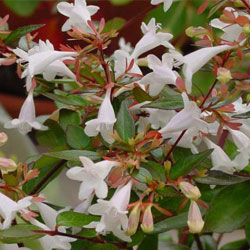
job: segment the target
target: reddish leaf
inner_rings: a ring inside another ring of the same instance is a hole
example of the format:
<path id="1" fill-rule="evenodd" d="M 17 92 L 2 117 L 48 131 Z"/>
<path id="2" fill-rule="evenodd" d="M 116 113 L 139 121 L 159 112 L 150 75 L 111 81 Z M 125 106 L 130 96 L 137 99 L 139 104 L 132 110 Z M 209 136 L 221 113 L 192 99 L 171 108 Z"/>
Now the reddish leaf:
<path id="1" fill-rule="evenodd" d="M 197 14 L 199 15 L 203 13 L 206 9 L 210 1 L 209 0 L 205 0 L 202 5 L 198 8 Z"/>

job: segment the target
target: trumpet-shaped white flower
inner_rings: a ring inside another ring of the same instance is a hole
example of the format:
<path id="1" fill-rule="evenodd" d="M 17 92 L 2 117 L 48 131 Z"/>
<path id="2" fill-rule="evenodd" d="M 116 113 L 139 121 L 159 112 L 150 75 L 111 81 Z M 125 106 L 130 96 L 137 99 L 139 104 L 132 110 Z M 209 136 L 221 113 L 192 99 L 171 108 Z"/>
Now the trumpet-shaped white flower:
<path id="1" fill-rule="evenodd" d="M 170 8 L 174 0 L 151 0 L 151 4 L 153 5 L 157 5 L 161 3 L 163 3 L 163 7 L 165 12 Z"/>
<path id="2" fill-rule="evenodd" d="M 147 125 L 150 124 L 153 129 L 158 129 L 164 127 L 176 113 L 175 111 L 171 110 L 164 110 L 149 108 L 141 108 L 142 106 L 147 104 L 151 102 L 147 101 L 140 103 L 135 105 L 130 108 L 131 111 L 135 110 L 136 111 L 146 112 L 145 116 L 140 116 L 140 117 L 137 123 L 139 124 L 138 127 L 138 131 L 140 132 L 144 131 Z"/>
<path id="3" fill-rule="evenodd" d="M 114 142 L 113 133 L 113 127 L 116 120 L 115 114 L 112 106 L 110 98 L 111 98 L 111 88 L 107 89 L 105 97 L 100 107 L 97 118 L 86 122 L 86 126 L 84 130 L 84 131 L 89 137 L 97 136 L 99 132 L 100 132 L 104 140 L 110 144 Z"/>
<path id="4" fill-rule="evenodd" d="M 19 62 L 22 63 L 27 62 L 28 64 L 27 68 L 23 72 L 21 76 L 22 78 L 26 77 L 26 88 L 28 92 L 31 87 L 31 83 L 33 76 L 39 74 L 43 74 L 43 76 L 46 80 L 50 81 L 54 79 L 56 75 L 67 76 L 75 80 L 76 78 L 75 76 L 62 61 L 63 60 L 68 58 L 72 56 L 76 56 L 78 54 L 75 52 L 68 52 L 58 51 L 54 50 L 54 46 L 46 39 L 46 43 L 40 40 L 39 45 L 32 48 L 27 52 L 19 48 L 12 50 L 16 55 L 20 57 Z"/>
<path id="5" fill-rule="evenodd" d="M 180 64 L 184 63 L 183 70 L 183 71 L 185 78 L 185 86 L 188 94 L 189 93 L 190 94 L 192 90 L 192 81 L 193 75 L 197 72 L 216 55 L 223 52 L 234 48 L 233 46 L 225 45 L 219 45 L 221 46 L 209 47 L 200 49 L 189 54 L 183 57 L 178 53 L 176 52 L 172 52 L 173 58 L 174 56 L 176 60 L 180 62 Z"/>
<path id="6" fill-rule="evenodd" d="M 218 170 L 226 173 L 231 174 L 237 169 L 237 162 L 231 160 L 229 157 L 220 146 L 217 145 L 207 138 L 204 138 L 204 141 L 209 149 L 214 149 L 211 155 L 211 158 L 213 166 L 211 169 L 212 170 Z"/>
<path id="7" fill-rule="evenodd" d="M 84 227 L 89 228 L 95 228 L 97 233 L 105 235 L 110 232 L 112 232 L 116 236 L 121 239 L 130 243 L 131 239 L 124 233 L 127 229 L 128 225 L 128 219 L 126 214 L 128 213 L 127 208 L 129 203 L 131 190 L 132 186 L 132 182 L 131 181 L 124 186 L 117 189 L 112 198 L 108 201 L 98 199 L 97 204 L 92 205 L 89 209 L 89 213 L 96 215 L 102 216 L 100 222 L 92 222 Z"/>
<path id="8" fill-rule="evenodd" d="M 145 85 L 149 85 L 149 94 L 153 96 L 155 96 L 159 94 L 166 84 L 170 84 L 175 85 L 178 74 L 177 72 L 172 70 L 173 68 L 174 62 L 173 58 L 170 53 L 165 53 L 162 57 L 162 63 L 156 56 L 152 55 L 148 55 L 147 57 L 149 69 L 150 67 L 153 71 L 154 72 L 150 73 L 143 77 L 140 83 Z"/>
<path id="9" fill-rule="evenodd" d="M 148 24 L 147 26 L 144 22 L 143 22 L 141 26 L 141 29 L 144 35 L 136 45 L 134 50 L 131 56 L 136 59 L 137 58 L 144 53 L 161 45 L 171 49 L 175 48 L 168 42 L 171 38 L 172 40 L 173 35 L 169 33 L 159 32 L 157 32 L 158 27 L 159 29 L 159 24 L 156 24 L 156 22 L 155 18 L 152 18 Z"/>
<path id="10" fill-rule="evenodd" d="M 132 47 L 130 42 L 126 43 L 125 39 L 122 37 L 121 37 L 119 41 L 119 46 L 121 50 L 127 52 L 127 53 L 131 53 L 133 51 L 133 47 Z"/>
<path id="11" fill-rule="evenodd" d="M 30 248 L 22 247 L 20 247 L 16 244 L 1 244 L 0 242 L 0 249 L 3 250 L 30 250 Z"/>
<path id="12" fill-rule="evenodd" d="M 45 224 L 42 223 L 35 219 L 34 218 L 30 220 L 30 223 L 43 229 L 44 230 L 50 231 L 51 230 L 55 230 L 56 224 L 56 218 L 60 212 L 53 209 L 47 205 L 43 203 L 37 202 L 33 203 L 37 206 L 41 216 Z M 70 250 L 71 246 L 70 242 L 75 242 L 73 241 L 77 240 L 69 237 L 61 236 L 53 236 L 47 235 L 39 239 L 40 244 L 42 245 L 43 249 L 49 250 L 56 249 Z M 59 232 L 66 233 L 66 231 L 65 227 L 59 227 L 58 230 Z"/>
<path id="13" fill-rule="evenodd" d="M 95 14 L 99 9 L 99 7 L 91 5 L 87 6 L 86 0 L 75 0 L 74 3 L 61 2 L 57 4 L 57 8 L 59 12 L 63 15 L 68 17 L 69 18 L 64 24 L 62 27 L 62 31 L 66 31 L 70 30 L 72 26 L 84 29 L 86 30 L 88 28 L 88 24 L 87 22 L 91 20 L 91 16 Z"/>
<path id="14" fill-rule="evenodd" d="M 233 24 L 223 22 L 218 18 L 214 19 L 210 22 L 210 24 L 211 26 L 215 28 L 221 29 L 224 33 L 221 37 L 223 40 L 231 42 L 238 41 L 239 39 L 239 37 L 243 31 L 243 27 L 242 27 L 238 24 L 237 23 Z M 232 8 L 228 7 L 224 10 L 231 12 L 234 16 L 236 19 L 239 15 L 239 13 Z M 241 15 L 246 17 L 250 19 L 250 15 L 247 15 L 243 13 Z"/>
<path id="15" fill-rule="evenodd" d="M 7 128 L 18 128 L 19 132 L 23 134 L 25 134 L 29 132 L 34 128 L 38 130 L 46 130 L 47 128 L 48 127 L 44 126 L 35 120 L 36 119 L 35 112 L 35 107 L 33 97 L 33 89 L 31 89 L 25 101 L 22 106 L 20 111 L 19 116 L 17 119 L 14 119 L 5 123 L 4 127 Z"/>
<path id="16" fill-rule="evenodd" d="M 112 167 L 121 165 L 118 162 L 105 160 L 97 163 L 93 163 L 89 158 L 85 157 L 80 157 L 80 159 L 84 167 L 74 167 L 68 170 L 66 174 L 68 178 L 82 182 L 79 192 L 79 199 L 82 200 L 89 198 L 89 195 L 90 197 L 92 193 L 95 193 L 98 198 L 106 198 L 108 191 L 108 187 L 105 181 L 103 180 L 106 178 L 110 171 Z"/>
<path id="17" fill-rule="evenodd" d="M 2 222 L 0 222 L 0 230 L 8 229 L 11 225 L 12 222 L 15 217 L 17 212 L 26 212 L 26 208 L 30 206 L 32 197 L 31 196 L 23 198 L 17 202 L 14 201 L 7 196 L 2 193 L 0 193 L 0 216 L 5 220 Z"/>
<path id="18" fill-rule="evenodd" d="M 184 102 L 184 109 L 178 113 L 168 122 L 166 126 L 159 131 L 162 134 L 166 134 L 167 136 L 169 132 L 170 133 L 180 132 L 187 129 L 193 128 L 193 127 L 200 131 L 207 132 L 207 123 L 199 118 L 201 118 L 201 111 L 200 109 L 195 102 L 191 101 L 190 102 L 186 93 L 182 93 L 182 97 Z"/>

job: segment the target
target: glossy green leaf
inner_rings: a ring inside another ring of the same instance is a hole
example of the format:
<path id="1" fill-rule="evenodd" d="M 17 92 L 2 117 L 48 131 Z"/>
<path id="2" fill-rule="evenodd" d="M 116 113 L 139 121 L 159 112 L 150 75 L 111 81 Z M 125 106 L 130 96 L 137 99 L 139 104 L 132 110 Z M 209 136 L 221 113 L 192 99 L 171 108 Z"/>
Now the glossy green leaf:
<path id="1" fill-rule="evenodd" d="M 103 30 L 104 34 L 106 32 L 110 32 L 108 31 L 114 30 L 118 31 L 119 30 L 125 25 L 126 21 L 125 19 L 119 17 L 115 17 L 117 18 L 114 18 L 110 20 L 106 23 L 104 28 Z"/>
<path id="2" fill-rule="evenodd" d="M 154 101 L 148 104 L 142 106 L 142 108 L 151 108 L 167 110 L 173 110 L 180 109 L 184 108 L 184 105 L 182 100 L 176 100 L 162 99 L 160 100 Z"/>
<path id="3" fill-rule="evenodd" d="M 142 103 L 140 102 L 151 101 L 154 99 L 151 96 L 146 93 L 143 89 L 139 87 L 135 87 L 134 89 L 133 87 L 133 94 L 137 102 Z"/>
<path id="4" fill-rule="evenodd" d="M 220 171 L 212 170 L 207 172 L 207 176 L 198 178 L 195 179 L 196 182 L 204 184 L 213 185 L 220 185 L 224 186 L 228 185 L 232 185 L 245 182 L 250 180 L 250 177 L 239 176 L 235 175 L 230 175 Z"/>
<path id="5" fill-rule="evenodd" d="M 249 249 L 250 246 L 249 245 L 246 239 L 241 239 L 243 240 L 239 240 L 232 242 L 228 243 L 220 248 L 220 250 L 238 250 Z"/>
<path id="6" fill-rule="evenodd" d="M 150 172 L 146 169 L 142 167 L 138 170 L 133 171 L 133 178 L 134 178 L 140 182 L 145 183 L 147 183 L 147 181 L 152 180 L 152 176 Z"/>
<path id="7" fill-rule="evenodd" d="M 231 116 L 234 118 L 241 119 L 246 119 L 250 118 L 250 111 L 247 112 L 235 115 Z"/>
<path id="8" fill-rule="evenodd" d="M 92 151 L 80 150 L 68 150 L 64 151 L 54 152 L 45 153 L 45 155 L 61 159 L 72 161 L 79 161 L 79 157 L 82 156 L 88 157 L 89 158 L 93 160 L 100 160 L 101 157 L 100 154 L 97 153 Z"/>
<path id="9" fill-rule="evenodd" d="M 57 102 L 62 103 L 67 105 L 78 106 L 87 106 L 87 103 L 82 97 L 74 95 L 68 95 L 66 96 L 58 95 L 51 93 L 40 93 L 43 95 Z"/>
<path id="10" fill-rule="evenodd" d="M 119 135 L 124 141 L 128 142 L 129 138 L 133 138 L 135 134 L 135 125 L 134 120 L 129 112 L 128 107 L 128 103 L 127 101 L 123 101 L 120 107 L 120 109 L 117 116 L 116 129 Z"/>
<path id="11" fill-rule="evenodd" d="M 249 246 L 250 244 L 250 220 L 248 220 L 245 225 L 245 229 L 246 241 L 247 239 Z"/>
<path id="12" fill-rule="evenodd" d="M 190 248 L 184 245 L 178 244 L 168 242 L 164 243 L 166 242 L 162 243 L 162 244 L 164 248 L 164 249 L 171 250 L 189 250 Z"/>
<path id="13" fill-rule="evenodd" d="M 205 219 L 205 225 L 204 230 L 209 231 L 221 233 L 224 232 L 230 232 L 239 228 L 243 226 L 246 222 L 250 215 L 250 195 L 249 197 L 250 182 L 245 182 L 243 183 L 223 188 L 214 198 L 211 203 L 207 212 Z"/>
<path id="14" fill-rule="evenodd" d="M 72 125 L 68 125 L 66 132 L 66 136 L 67 142 L 73 149 L 82 149 L 86 147 L 89 143 L 90 142 L 90 138 L 86 135 L 83 128 L 78 126 Z"/>
<path id="15" fill-rule="evenodd" d="M 146 235 L 142 242 L 141 243 L 138 247 L 137 250 L 157 250 L 158 248 L 158 235 Z"/>
<path id="16" fill-rule="evenodd" d="M 134 0 L 108 0 L 114 5 L 125 5 L 131 2 L 132 1 Z"/>
<path id="17" fill-rule="evenodd" d="M 79 125 L 81 122 L 81 118 L 79 113 L 75 111 L 66 109 L 61 109 L 59 115 L 59 120 L 60 124 L 65 131 L 68 125 Z"/>
<path id="18" fill-rule="evenodd" d="M 92 222 L 93 221 L 98 221 L 101 219 L 98 217 L 81 213 L 79 213 L 71 211 L 64 211 L 66 212 L 59 213 L 56 219 L 56 223 L 60 226 L 77 227 L 82 227 Z"/>
<path id="19" fill-rule="evenodd" d="M 145 163 L 141 163 L 141 167 L 142 167 L 148 170 L 152 176 L 154 178 L 160 181 L 165 181 L 166 179 L 166 175 L 164 166 L 155 162 L 151 161 L 149 161 Z"/>
<path id="20" fill-rule="evenodd" d="M 152 234 L 156 234 L 165 232 L 173 229 L 177 229 L 185 227 L 187 224 L 187 218 L 188 214 L 187 213 L 183 213 L 166 219 L 159 222 L 154 225 L 154 229 L 152 233 Z"/>
<path id="21" fill-rule="evenodd" d="M 200 153 L 191 155 L 181 159 L 176 162 L 177 163 L 173 165 L 171 169 L 170 174 L 171 179 L 176 179 L 180 176 L 183 176 L 187 174 L 192 170 L 196 168 L 198 164 L 199 164 L 203 161 L 212 153 L 213 149 L 209 149 Z"/>
<path id="22" fill-rule="evenodd" d="M 98 244 L 94 244 L 86 248 L 86 250 L 119 250 L 119 249 L 116 245 L 109 243 L 101 244 L 103 243 L 96 243 Z"/>
<path id="23" fill-rule="evenodd" d="M 44 26 L 44 24 L 40 24 L 36 25 L 31 25 L 17 28 L 17 29 L 13 31 L 5 38 L 4 43 L 7 45 L 11 45 L 19 41 L 20 38 L 24 36 L 24 35 L 36 30 Z M 9 1 L 12 2 L 11 0 Z"/>
<path id="24" fill-rule="evenodd" d="M 27 224 L 18 224 L 20 225 L 15 225 L 5 230 L 0 230 L 0 240 L 1 242 L 10 244 L 13 243 L 19 243 L 31 240 L 38 239 L 44 236 L 43 234 L 40 234 L 32 232 L 32 230 L 42 230 L 42 229 L 36 226 Z"/>
<path id="25" fill-rule="evenodd" d="M 48 130 L 42 131 L 37 131 L 36 133 L 36 137 L 39 143 L 40 144 L 49 147 L 54 147 L 59 146 L 66 145 L 66 138 L 65 133 L 62 128 L 56 121 L 49 119 L 43 124 L 48 127 Z"/>

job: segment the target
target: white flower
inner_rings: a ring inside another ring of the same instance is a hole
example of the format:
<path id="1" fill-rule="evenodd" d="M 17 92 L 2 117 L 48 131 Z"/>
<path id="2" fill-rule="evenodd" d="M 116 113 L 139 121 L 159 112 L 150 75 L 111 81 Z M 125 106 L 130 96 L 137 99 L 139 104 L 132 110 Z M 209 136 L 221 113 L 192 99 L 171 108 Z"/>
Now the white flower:
<path id="1" fill-rule="evenodd" d="M 237 163 L 231 160 L 227 154 L 225 153 L 221 147 L 217 145 L 207 138 L 203 138 L 204 140 L 204 141 L 209 149 L 214 149 L 211 155 L 211 158 L 213 166 L 211 169 L 212 170 L 218 170 L 226 173 L 231 174 L 235 171 L 237 167 Z"/>
<path id="2" fill-rule="evenodd" d="M 30 220 L 30 223 L 43 229 L 44 230 L 50 231 L 54 231 L 56 226 L 56 218 L 60 212 L 53 209 L 47 205 L 43 203 L 37 202 L 32 202 L 36 205 L 45 224 L 42 223 L 35 219 L 34 218 Z M 53 236 L 47 235 L 39 239 L 40 244 L 42 245 L 43 249 L 49 250 L 56 249 L 70 250 L 71 246 L 70 242 L 77 240 L 72 238 L 63 236 Z M 58 230 L 59 232 L 66 233 L 66 231 L 65 227 L 59 227 Z"/>
<path id="3" fill-rule="evenodd" d="M 171 110 L 165 110 L 149 108 L 141 108 L 142 106 L 147 104 L 151 102 L 147 101 L 140 103 L 135 105 L 130 108 L 131 111 L 135 110 L 137 111 L 138 110 L 145 113 L 145 117 L 141 115 L 137 123 L 138 124 L 139 124 L 138 128 L 138 132 L 141 132 L 145 130 L 147 125 L 150 124 L 152 129 L 158 129 L 164 127 L 176 113 L 175 111 Z"/>
<path id="4" fill-rule="evenodd" d="M 66 174 L 68 178 L 82 182 L 79 192 L 79 199 L 82 200 L 87 199 L 94 192 L 98 198 L 106 198 L 108 191 L 108 187 L 105 181 L 103 180 L 106 178 L 110 171 L 112 167 L 121 165 L 118 162 L 105 160 L 97 163 L 93 163 L 89 158 L 82 156 L 80 159 L 84 167 L 74 167 L 68 170 Z"/>
<path id="5" fill-rule="evenodd" d="M 220 38 L 226 41 L 233 42 L 238 41 L 239 37 L 243 31 L 243 29 L 240 25 L 236 23 L 234 24 L 222 22 L 219 18 L 215 18 L 217 19 L 213 19 L 210 23 L 211 26 L 215 28 L 221 29 L 224 33 Z M 234 16 L 236 19 L 239 15 L 238 12 L 235 11 L 235 9 L 228 7 L 224 10 L 231 12 Z M 246 15 L 245 13 L 241 13 L 241 16 L 244 16 L 250 19 L 250 15 Z M 244 43 L 245 39 L 243 42 Z"/>
<path id="6" fill-rule="evenodd" d="M 100 234 L 106 235 L 107 233 L 112 232 L 116 236 L 121 239 L 130 243 L 131 239 L 124 233 L 127 229 L 128 225 L 128 219 L 126 214 L 128 213 L 127 208 L 129 203 L 131 190 L 132 186 L 132 182 L 131 181 L 124 186 L 118 188 L 111 199 L 112 200 L 106 201 L 98 198 L 97 204 L 92 205 L 89 209 L 89 213 L 96 215 L 102 216 L 100 222 L 92 222 L 84 227 L 89 228 L 96 228 L 96 232 Z"/>
<path id="7" fill-rule="evenodd" d="M 78 27 L 86 30 L 88 28 L 88 24 L 87 22 L 91 20 L 91 16 L 95 14 L 99 9 L 99 7 L 91 5 L 87 6 L 86 0 L 75 0 L 74 3 L 60 2 L 57 6 L 58 11 L 63 15 L 68 17 L 69 18 L 64 24 L 62 28 L 62 31 L 66 31 L 70 30 L 72 26 Z"/>
<path id="8" fill-rule="evenodd" d="M 23 198 L 17 202 L 14 201 L 7 196 L 2 193 L 0 193 L 0 213 L 1 217 L 5 220 L 2 222 L 0 222 L 0 230 L 8 229 L 11 225 L 12 222 L 15 217 L 17 212 L 26 212 L 26 208 L 30 206 L 32 197 L 31 196 Z"/>
<path id="9" fill-rule="evenodd" d="M 125 39 L 122 37 L 121 37 L 118 44 L 119 44 L 120 49 L 128 53 L 131 53 L 133 51 L 133 47 L 132 47 L 130 42 L 126 43 Z"/>
<path id="10" fill-rule="evenodd" d="M 104 140 L 110 144 L 114 142 L 113 133 L 113 127 L 116 120 L 115 114 L 112 106 L 110 98 L 111 98 L 111 88 L 107 89 L 105 97 L 100 107 L 97 118 L 86 122 L 86 126 L 84 130 L 84 131 L 89 137 L 97 136 L 99 132 L 100 132 Z"/>
<path id="11" fill-rule="evenodd" d="M 193 52 L 183 57 L 178 53 L 174 52 L 172 52 L 173 58 L 174 56 L 177 61 L 180 61 L 180 63 L 184 63 L 183 70 L 183 71 L 185 78 L 185 84 L 187 92 L 188 93 L 190 94 L 192 90 L 192 81 L 193 75 L 197 72 L 210 60 L 215 56 L 220 53 L 227 50 L 233 49 L 234 47 L 227 45 L 219 45 L 221 46 L 209 47 L 200 49 Z"/>
<path id="12" fill-rule="evenodd" d="M 74 212 L 82 213 L 84 214 L 88 214 L 88 209 L 90 206 L 94 197 L 94 193 L 93 193 L 90 195 L 80 203 L 74 208 Z"/>
<path id="13" fill-rule="evenodd" d="M 17 119 L 14 119 L 5 123 L 4 127 L 7 128 L 18 128 L 19 132 L 23 134 L 25 134 L 29 132 L 34 128 L 38 130 L 46 130 L 47 128 L 48 127 L 44 126 L 35 120 L 36 119 L 35 112 L 35 107 L 33 97 L 33 89 L 31 89 L 25 101 L 22 106 L 20 111 L 19 116 Z"/>
<path id="14" fill-rule="evenodd" d="M 200 109 L 195 102 L 191 101 L 190 102 L 186 93 L 182 93 L 182 97 L 184 102 L 184 109 L 176 114 L 167 124 L 166 126 L 159 131 L 162 134 L 166 134 L 166 136 L 170 133 L 180 132 L 184 130 L 192 128 L 196 128 L 198 130 L 205 132 L 207 132 L 207 123 L 199 118 L 201 118 L 201 111 Z"/>
<path id="15" fill-rule="evenodd" d="M 136 45 L 134 50 L 131 56 L 136 59 L 141 55 L 146 52 L 159 46 L 162 45 L 168 48 L 173 49 L 174 47 L 168 42 L 171 38 L 172 40 L 173 35 L 169 33 L 159 32 L 157 32 L 158 27 L 159 29 L 159 24 L 156 24 L 156 22 L 155 18 L 152 18 L 148 24 L 147 26 L 144 22 L 143 22 L 141 26 L 142 31 L 144 35 Z"/>
<path id="16" fill-rule="evenodd" d="M 27 52 L 19 48 L 12 50 L 16 55 L 20 57 L 19 62 L 22 63 L 27 62 L 28 64 L 27 68 L 22 72 L 22 78 L 26 77 L 26 88 L 28 92 L 31 87 L 31 83 L 33 76 L 39 74 L 43 74 L 43 76 L 46 80 L 50 81 L 54 79 L 56 75 L 60 75 L 67 76 L 75 80 L 76 79 L 75 75 L 67 68 L 67 66 L 61 61 L 68 58 L 72 56 L 76 56 L 77 54 L 76 52 L 72 52 L 56 51 L 51 43 L 46 39 L 46 43 L 40 40 L 39 45 L 32 48 Z"/>
<path id="17" fill-rule="evenodd" d="M 1 244 L 0 242 L 0 249 L 3 250 L 31 250 L 30 248 L 22 247 L 20 247 L 16 244 Z"/>
<path id="18" fill-rule="evenodd" d="M 164 11 L 166 12 L 171 6 L 174 0 L 151 0 L 151 4 L 153 5 L 157 5 L 161 3 L 165 4 L 164 5 Z"/>
<path id="19" fill-rule="evenodd" d="M 173 58 L 170 53 L 165 53 L 162 57 L 162 63 L 156 56 L 152 55 L 148 55 L 147 57 L 148 63 L 149 68 L 153 70 L 153 72 L 148 74 L 141 79 L 140 83 L 146 85 L 150 84 L 149 85 L 149 94 L 153 96 L 155 96 L 159 94 L 166 84 L 170 84 L 175 85 L 178 74 L 177 72 L 172 70 L 173 68 L 174 62 Z"/>

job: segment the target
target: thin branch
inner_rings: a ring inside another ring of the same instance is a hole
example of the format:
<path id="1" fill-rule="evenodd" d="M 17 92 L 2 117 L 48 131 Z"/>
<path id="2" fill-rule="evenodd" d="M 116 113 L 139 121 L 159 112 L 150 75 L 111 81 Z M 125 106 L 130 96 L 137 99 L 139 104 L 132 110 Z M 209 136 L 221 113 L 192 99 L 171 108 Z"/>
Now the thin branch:
<path id="1" fill-rule="evenodd" d="M 194 234 L 194 238 L 197 244 L 197 246 L 199 250 L 204 250 L 202 243 L 198 234 Z"/>

